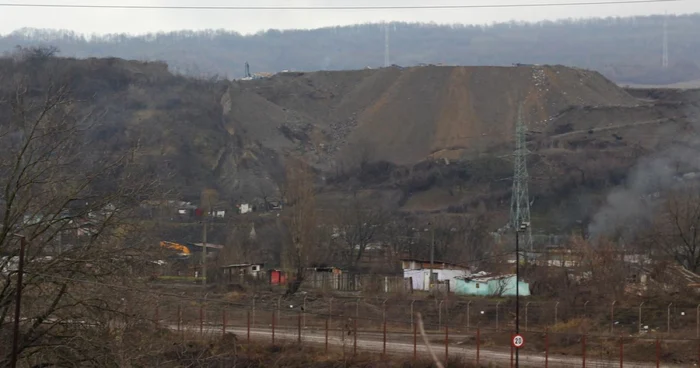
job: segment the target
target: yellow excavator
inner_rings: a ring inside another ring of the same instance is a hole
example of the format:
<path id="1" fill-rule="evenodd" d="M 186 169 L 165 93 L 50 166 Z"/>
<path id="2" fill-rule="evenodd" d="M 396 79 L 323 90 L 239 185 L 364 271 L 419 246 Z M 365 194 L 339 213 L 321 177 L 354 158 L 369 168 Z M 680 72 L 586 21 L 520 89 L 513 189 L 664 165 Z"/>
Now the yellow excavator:
<path id="1" fill-rule="evenodd" d="M 180 244 L 178 243 L 165 241 L 161 241 L 160 244 L 161 247 L 180 251 L 179 256 L 184 257 L 188 257 L 192 254 L 191 253 L 190 249 L 185 245 Z"/>

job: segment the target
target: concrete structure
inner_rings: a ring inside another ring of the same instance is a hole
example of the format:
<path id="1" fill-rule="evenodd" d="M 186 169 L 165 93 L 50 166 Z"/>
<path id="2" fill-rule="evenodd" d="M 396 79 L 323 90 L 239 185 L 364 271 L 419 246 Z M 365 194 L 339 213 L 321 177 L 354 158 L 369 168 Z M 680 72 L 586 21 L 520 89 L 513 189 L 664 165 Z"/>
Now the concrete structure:
<path id="1" fill-rule="evenodd" d="M 457 277 L 465 277 L 471 275 L 470 267 L 444 262 L 436 261 L 431 265 L 430 261 L 414 259 L 405 259 L 401 260 L 404 278 L 412 278 L 412 290 L 420 290 L 427 291 L 431 290 L 430 283 L 430 276 L 431 270 L 435 274 L 438 282 L 448 282 L 450 290 L 455 290 Z"/>
<path id="2" fill-rule="evenodd" d="M 402 259 L 401 262 L 403 270 L 409 270 L 434 269 L 446 269 L 457 270 L 470 271 L 469 267 L 452 263 L 439 261 L 434 261 L 432 267 L 429 260 L 409 259 Z"/>
<path id="3" fill-rule="evenodd" d="M 430 269 L 421 269 L 419 270 L 404 270 L 404 278 L 411 278 L 413 290 L 417 290 L 430 291 Z M 470 275 L 470 272 L 465 270 L 435 269 L 437 270 L 432 270 L 436 277 L 438 282 L 449 282 L 449 286 L 450 290 L 454 291 L 457 285 L 457 277 L 466 277 Z"/>
<path id="4" fill-rule="evenodd" d="M 482 272 L 471 276 L 457 278 L 455 284 L 454 293 L 462 295 L 489 296 L 516 296 L 516 275 L 512 274 L 508 275 L 489 275 Z M 520 296 L 530 296 L 529 284 L 521 280 L 517 283 Z"/>

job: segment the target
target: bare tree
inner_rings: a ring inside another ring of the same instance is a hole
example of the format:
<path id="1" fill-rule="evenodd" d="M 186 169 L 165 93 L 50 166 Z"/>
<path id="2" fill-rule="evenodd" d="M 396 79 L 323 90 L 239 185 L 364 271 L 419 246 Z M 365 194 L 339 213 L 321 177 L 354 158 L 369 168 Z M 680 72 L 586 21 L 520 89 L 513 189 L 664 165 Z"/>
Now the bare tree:
<path id="1" fill-rule="evenodd" d="M 385 211 L 378 205 L 363 200 L 358 197 L 357 193 L 353 193 L 353 197 L 348 205 L 340 207 L 337 211 L 335 217 L 335 226 L 338 236 L 341 241 L 338 250 L 339 255 L 344 267 L 352 270 L 356 270 L 365 252 L 370 244 L 378 239 L 378 235 L 381 231 L 388 217 Z"/>
<path id="2" fill-rule="evenodd" d="M 91 139 L 91 132 L 100 121 L 98 114 L 74 99 L 57 60 L 45 55 L 28 64 L 21 60 L 0 60 L 0 156 L 0 259 L 0 321 L 10 321 L 16 294 L 22 290 L 21 331 L 18 347 L 20 358 L 37 366 L 63 366 L 68 363 L 113 366 L 106 358 L 106 346 L 95 346 L 111 343 L 104 325 L 116 316 L 126 314 L 119 300 L 128 297 L 124 291 L 146 276 L 151 265 L 147 243 L 156 244 L 148 235 L 147 230 L 133 217 L 140 201 L 152 194 L 156 181 L 144 174 L 133 152 L 112 152 Z M 0 366 L 7 366 L 10 359 L 11 327 L 3 322 L 0 326 Z M 18 234 L 28 242 L 23 284 L 17 285 Z M 91 324 L 75 322 L 88 320 Z"/>
<path id="3" fill-rule="evenodd" d="M 645 243 L 651 255 L 658 259 L 672 260 L 689 270 L 696 273 L 700 272 L 700 191 L 696 185 L 671 192 L 665 200 L 661 209 L 657 215 L 653 225 L 647 233 Z"/>
<path id="4" fill-rule="evenodd" d="M 304 162 L 298 159 L 290 158 L 286 162 L 285 207 L 282 218 L 282 222 L 286 230 L 287 238 L 284 246 L 282 259 L 284 268 L 293 274 L 293 278 L 288 284 L 287 294 L 293 294 L 297 292 L 304 280 L 306 267 L 314 261 L 312 252 L 316 245 L 316 212 L 314 178 L 311 168 Z"/>

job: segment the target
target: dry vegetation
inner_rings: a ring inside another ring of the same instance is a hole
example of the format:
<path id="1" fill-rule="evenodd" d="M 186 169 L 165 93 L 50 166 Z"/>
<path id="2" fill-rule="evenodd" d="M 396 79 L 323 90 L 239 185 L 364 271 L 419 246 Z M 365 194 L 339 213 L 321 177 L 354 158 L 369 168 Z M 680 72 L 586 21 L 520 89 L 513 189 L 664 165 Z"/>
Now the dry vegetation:
<path id="1" fill-rule="evenodd" d="M 427 259 L 434 244 L 436 259 L 504 273 L 513 267 L 505 261 L 509 243 L 495 244 L 491 233 L 509 196 L 509 161 L 494 155 L 509 149 L 509 137 L 493 138 L 475 149 L 488 155 L 469 155 L 471 134 L 489 134 L 493 130 L 511 131 L 514 102 L 530 92 L 529 118 L 557 115 L 557 119 L 538 125 L 530 144 L 539 150 L 532 161 L 536 210 L 549 210 L 587 190 L 594 195 L 619 182 L 639 153 L 629 151 L 634 144 L 650 150 L 669 141 L 641 136 L 629 145 L 581 117 L 586 111 L 608 109 L 614 114 L 636 108 L 637 101 L 596 74 L 568 68 L 421 68 L 282 76 L 247 84 L 174 78 L 158 66 L 112 60 L 75 61 L 53 58 L 51 49 L 28 49 L 0 62 L 0 155 L 0 221 L 0 367 L 10 364 L 14 303 L 19 289 L 23 295 L 18 356 L 31 367 L 70 366 L 178 366 L 207 367 L 233 363 L 243 367 L 306 366 L 368 366 L 369 360 L 344 361 L 296 347 L 273 350 L 237 350 L 233 336 L 206 345 L 173 343 L 170 333 L 159 330 L 152 319 L 157 299 L 141 292 L 159 254 L 153 249 L 165 235 L 199 238 L 201 223 L 176 224 L 168 215 L 143 214 L 141 201 L 196 196 L 205 211 L 257 198 L 266 211 L 277 198 L 285 203 L 282 211 L 214 221 L 208 240 L 226 244 L 215 265 L 258 261 L 282 267 L 291 278 L 284 296 L 298 304 L 307 267 L 334 265 L 353 273 L 394 274 L 401 256 Z M 622 252 L 616 238 L 570 238 L 571 268 L 527 264 L 522 271 L 540 300 L 557 300 L 562 324 L 554 323 L 563 351 L 575 345 L 576 335 L 607 330 L 607 307 L 584 314 L 577 310 L 584 302 L 628 308 L 642 301 L 658 308 L 693 297 L 686 282 L 661 277 L 666 269 L 679 264 L 695 272 L 700 266 L 700 241 L 697 236 L 700 201 L 695 187 L 672 188 L 664 194 L 652 218 Z M 624 259 L 625 250 L 647 255 L 654 280 L 644 291 L 629 290 L 630 269 Z M 28 242 L 24 282 L 18 287 L 16 264 L 19 236 Z M 644 105 L 640 116 L 658 115 L 672 128 L 678 113 L 676 106 L 656 110 Z M 428 320 L 443 319 L 437 298 L 431 296 L 420 301 Z M 437 190 L 447 193 L 445 203 L 426 210 L 419 196 Z M 462 81 L 437 94 L 419 87 L 427 80 L 442 86 L 441 77 Z M 464 299 L 444 305 L 454 320 L 464 319 Z M 592 209 L 577 211 L 563 228 L 571 231 L 571 222 L 582 226 Z M 478 101 L 508 94 L 508 107 L 488 106 Z M 512 303 L 498 299 L 504 310 L 504 327 L 512 322 Z M 379 297 L 364 305 L 368 315 L 381 312 Z M 344 129 L 328 119 L 336 111 L 346 112 Z M 407 314 L 406 299 L 397 301 L 396 319 Z M 496 83 L 477 97 L 473 92 L 485 81 Z M 425 109 L 412 101 L 441 97 Z M 570 104 L 605 105 L 601 108 L 569 108 Z M 277 94 L 285 89 L 305 91 L 291 96 Z M 445 151 L 461 151 L 456 163 Z M 405 363 L 394 360 L 381 363 L 391 368 Z M 133 65 L 146 68 L 146 73 L 130 71 Z M 549 326 L 543 317 L 533 325 Z M 662 314 L 649 317 L 658 324 Z M 493 120 L 504 125 L 493 129 Z M 459 103 L 467 97 L 472 105 Z M 118 105 L 116 117 L 109 112 Z"/>

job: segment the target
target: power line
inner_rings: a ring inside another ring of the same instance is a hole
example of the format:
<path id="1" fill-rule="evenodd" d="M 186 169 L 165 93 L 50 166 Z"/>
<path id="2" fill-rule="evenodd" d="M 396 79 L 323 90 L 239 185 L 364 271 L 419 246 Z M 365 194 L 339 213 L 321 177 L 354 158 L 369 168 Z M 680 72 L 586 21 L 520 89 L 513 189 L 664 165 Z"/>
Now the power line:
<path id="1" fill-rule="evenodd" d="M 493 8 L 521 8 L 544 7 L 591 6 L 620 5 L 630 5 L 683 2 L 688 0 L 614 0 L 612 1 L 583 1 L 562 3 L 548 2 L 544 3 L 504 4 L 447 5 L 407 5 L 347 6 L 193 6 L 157 5 L 110 5 L 76 4 L 18 3 L 0 3 L 0 7 L 29 8 L 50 8 L 115 9 L 138 10 L 261 10 L 413 10 L 436 10 Z"/>

